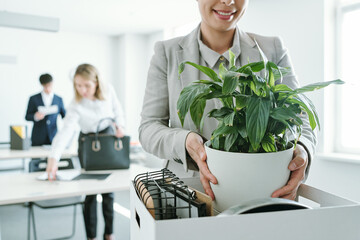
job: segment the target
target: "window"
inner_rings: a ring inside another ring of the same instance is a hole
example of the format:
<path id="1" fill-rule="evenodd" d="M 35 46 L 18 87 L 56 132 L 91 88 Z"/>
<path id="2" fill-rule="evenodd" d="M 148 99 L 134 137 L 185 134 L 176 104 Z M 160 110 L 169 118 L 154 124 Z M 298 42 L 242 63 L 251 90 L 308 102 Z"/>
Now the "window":
<path id="1" fill-rule="evenodd" d="M 338 29 L 337 40 L 337 56 L 338 74 L 342 80 L 343 80 L 347 83 L 336 89 L 336 93 L 339 99 L 336 107 L 337 109 L 335 137 L 335 146 L 334 150 L 337 152 L 360 153 L 360 124 L 358 123 L 360 120 L 360 110 L 358 106 L 360 93 L 360 29 L 358 25 L 360 22 L 360 0 L 356 3 L 348 4 L 344 4 L 339 7 Z"/>

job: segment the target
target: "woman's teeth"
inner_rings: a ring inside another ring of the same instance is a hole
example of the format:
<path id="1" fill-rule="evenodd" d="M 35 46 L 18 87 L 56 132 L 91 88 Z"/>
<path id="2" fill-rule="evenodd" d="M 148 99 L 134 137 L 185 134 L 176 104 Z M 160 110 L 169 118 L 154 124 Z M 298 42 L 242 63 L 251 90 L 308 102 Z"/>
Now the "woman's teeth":
<path id="1" fill-rule="evenodd" d="M 217 13 L 221 15 L 226 16 L 232 15 L 232 12 L 227 12 L 229 13 L 217 11 Z"/>

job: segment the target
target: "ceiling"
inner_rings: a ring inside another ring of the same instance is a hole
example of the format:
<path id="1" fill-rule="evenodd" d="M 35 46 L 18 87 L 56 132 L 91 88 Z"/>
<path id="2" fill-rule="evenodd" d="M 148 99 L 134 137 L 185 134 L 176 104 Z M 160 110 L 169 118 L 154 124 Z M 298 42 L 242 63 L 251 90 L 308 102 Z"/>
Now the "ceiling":
<path id="1" fill-rule="evenodd" d="M 96 34 L 117 35 L 127 32 L 140 33 L 147 33 L 160 30 L 169 27 L 177 26 L 194 22 L 199 20 L 199 14 L 196 0 L 0 0 L 0 11 L 5 11 L 35 15 L 60 18 L 60 31 L 72 31 Z"/>

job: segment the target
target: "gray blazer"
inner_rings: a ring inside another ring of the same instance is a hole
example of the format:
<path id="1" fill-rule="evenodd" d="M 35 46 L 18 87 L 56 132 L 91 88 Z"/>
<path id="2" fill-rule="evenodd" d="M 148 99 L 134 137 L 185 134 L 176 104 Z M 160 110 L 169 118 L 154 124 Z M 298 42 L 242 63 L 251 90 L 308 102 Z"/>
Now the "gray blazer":
<path id="1" fill-rule="evenodd" d="M 181 90 L 192 82 L 199 79 L 200 72 L 191 66 L 187 66 L 179 79 L 178 70 L 179 64 L 184 61 L 190 61 L 199 64 L 200 60 L 199 47 L 197 37 L 199 27 L 188 35 L 156 43 L 148 74 L 139 130 L 139 139 L 144 149 L 148 152 L 155 155 L 160 158 L 168 160 L 166 166 L 179 176 L 194 176 L 194 172 L 189 170 L 196 170 L 197 168 L 191 160 L 187 159 L 185 145 L 186 136 L 192 131 L 198 132 L 189 115 L 185 118 L 184 127 L 182 127 L 177 114 L 177 103 Z M 279 37 L 266 37 L 250 33 L 246 33 L 237 29 L 237 34 L 239 34 L 241 52 L 240 55 L 240 64 L 244 65 L 250 62 L 257 61 L 261 61 L 261 57 L 254 41 L 255 38 L 256 41 L 269 60 L 280 66 L 292 68 L 291 60 Z M 316 141 L 316 136 L 307 123 L 303 130 L 302 136 L 300 140 L 307 150 L 311 159 L 314 152 Z M 299 84 L 293 72 L 284 78 L 282 83 L 287 85 L 292 88 L 297 88 Z M 202 137 L 210 140 L 210 133 L 215 129 L 205 129 L 207 125 L 206 122 L 211 120 L 207 118 L 204 124 L 204 132 L 209 133 Z"/>

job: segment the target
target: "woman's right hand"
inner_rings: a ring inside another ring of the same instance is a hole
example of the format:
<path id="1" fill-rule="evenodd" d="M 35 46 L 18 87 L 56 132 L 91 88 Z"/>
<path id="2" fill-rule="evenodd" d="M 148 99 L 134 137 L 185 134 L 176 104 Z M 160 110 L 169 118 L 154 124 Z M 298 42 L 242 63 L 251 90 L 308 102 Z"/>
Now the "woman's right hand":
<path id="1" fill-rule="evenodd" d="M 187 136 L 186 141 L 186 149 L 191 158 L 195 161 L 199 169 L 200 175 L 200 180 L 202 184 L 206 194 L 210 196 L 214 201 L 215 197 L 215 196 L 212 190 L 209 182 L 214 183 L 212 184 L 217 184 L 217 180 L 215 176 L 211 173 L 208 167 L 206 160 L 207 158 L 202 137 L 194 132 L 190 132 Z"/>
<path id="2" fill-rule="evenodd" d="M 48 180 L 53 181 L 51 180 L 56 180 L 56 173 L 58 169 L 58 167 L 57 160 L 53 158 L 48 158 L 47 161 L 47 166 L 46 171 L 48 175 Z"/>

